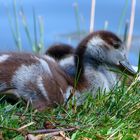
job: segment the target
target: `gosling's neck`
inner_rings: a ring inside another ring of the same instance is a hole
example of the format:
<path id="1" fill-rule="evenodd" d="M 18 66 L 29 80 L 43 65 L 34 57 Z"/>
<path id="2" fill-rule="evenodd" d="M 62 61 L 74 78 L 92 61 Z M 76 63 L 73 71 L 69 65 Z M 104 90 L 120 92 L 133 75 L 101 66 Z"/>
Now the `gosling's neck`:
<path id="1" fill-rule="evenodd" d="M 99 89 L 102 92 L 109 92 L 118 82 L 119 78 L 118 74 L 112 71 L 110 71 L 111 67 L 111 66 L 104 64 L 100 64 L 99 66 L 99 62 L 97 65 L 97 62 L 93 63 L 92 61 L 92 64 L 88 63 L 84 63 L 84 74 L 88 82 L 88 91 L 92 93 L 92 94 L 94 97 Z"/>

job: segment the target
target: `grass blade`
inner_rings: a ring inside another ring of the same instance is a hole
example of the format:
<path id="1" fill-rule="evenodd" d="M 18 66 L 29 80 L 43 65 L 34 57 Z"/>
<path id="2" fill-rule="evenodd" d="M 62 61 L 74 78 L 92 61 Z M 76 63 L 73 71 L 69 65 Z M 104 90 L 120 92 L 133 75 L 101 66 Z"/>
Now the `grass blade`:
<path id="1" fill-rule="evenodd" d="M 39 52 L 43 50 L 44 46 L 44 25 L 43 18 L 41 17 L 39 17 L 39 28 L 40 38 L 38 46 L 40 50 Z"/>
<path id="2" fill-rule="evenodd" d="M 33 9 L 33 18 L 34 32 L 34 44 L 33 51 L 36 53 L 38 53 L 38 46 L 37 33 L 36 20 L 36 16 L 34 8 Z"/>
<path id="3" fill-rule="evenodd" d="M 24 11 L 22 7 L 21 8 L 21 12 L 20 13 L 22 20 L 23 26 L 28 40 L 30 46 L 33 47 L 34 45 L 31 38 L 30 31 L 29 31 L 27 22 L 26 17 L 24 13 Z"/>

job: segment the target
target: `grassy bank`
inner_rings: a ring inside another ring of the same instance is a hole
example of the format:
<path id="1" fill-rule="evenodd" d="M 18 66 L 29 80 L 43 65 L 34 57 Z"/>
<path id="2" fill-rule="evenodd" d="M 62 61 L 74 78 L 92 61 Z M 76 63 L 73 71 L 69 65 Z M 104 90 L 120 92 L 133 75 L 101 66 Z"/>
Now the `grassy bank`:
<path id="1" fill-rule="evenodd" d="M 127 86 L 123 84 L 119 87 L 115 87 L 111 92 L 105 95 L 100 95 L 94 99 L 89 97 L 82 106 L 78 107 L 76 105 L 72 106 L 70 102 L 68 107 L 59 106 L 53 109 L 49 109 L 44 112 L 40 113 L 28 106 L 24 105 L 20 102 L 15 105 L 11 105 L 5 102 L 5 103 L 0 104 L 0 134 L 6 139 L 12 139 L 17 140 L 24 139 L 25 135 L 29 132 L 40 129 L 49 128 L 59 128 L 60 130 L 65 128 L 77 128 L 72 132 L 66 132 L 66 135 L 70 138 L 74 140 L 79 140 L 88 138 L 93 139 L 121 139 L 125 140 L 130 139 L 140 139 L 140 82 L 135 79 L 131 85 Z M 31 125 L 26 127 L 21 130 L 23 131 L 18 131 L 20 127 L 31 123 Z"/>

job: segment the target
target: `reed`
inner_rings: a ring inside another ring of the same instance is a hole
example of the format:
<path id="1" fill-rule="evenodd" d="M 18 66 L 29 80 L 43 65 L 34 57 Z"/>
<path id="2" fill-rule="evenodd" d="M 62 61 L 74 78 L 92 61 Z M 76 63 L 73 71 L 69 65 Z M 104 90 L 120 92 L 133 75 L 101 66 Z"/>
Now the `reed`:
<path id="1" fill-rule="evenodd" d="M 108 29 L 108 25 L 109 23 L 107 19 L 104 24 L 104 30 L 107 30 Z"/>
<path id="2" fill-rule="evenodd" d="M 92 0 L 91 3 L 91 8 L 90 21 L 90 27 L 89 32 L 93 32 L 94 30 L 94 24 L 95 20 L 94 22 L 95 18 L 95 10 L 96 0 Z"/>
<path id="3" fill-rule="evenodd" d="M 39 51 L 38 46 L 38 42 L 37 33 L 37 29 L 36 16 L 35 10 L 34 7 L 32 11 L 33 13 L 33 23 L 34 33 L 34 37 L 33 50 L 34 52 L 38 52 Z"/>
<path id="4" fill-rule="evenodd" d="M 34 27 L 34 40 L 33 51 L 38 54 L 39 54 L 43 51 L 44 45 L 44 25 L 43 18 L 41 16 L 37 18 L 36 19 L 36 14 L 34 8 L 33 9 L 33 21 L 34 25 L 33 23 Z M 39 32 L 38 34 L 37 31 L 37 27 L 39 27 Z M 38 36 L 39 33 L 39 37 Z"/>
<path id="5" fill-rule="evenodd" d="M 130 22 L 126 21 L 125 26 L 123 38 L 123 40 L 125 43 L 126 45 L 127 41 L 128 33 L 129 23 Z"/>
<path id="6" fill-rule="evenodd" d="M 81 33 L 80 22 L 80 18 L 79 14 L 78 3 L 76 2 L 73 4 L 74 8 L 75 18 L 76 22 L 77 32 L 80 38 Z"/>
<path id="7" fill-rule="evenodd" d="M 13 1 L 13 6 L 12 7 L 13 9 L 14 19 L 12 19 L 8 8 L 6 7 L 7 10 L 5 11 L 7 11 L 8 19 L 11 31 L 11 33 L 12 33 L 15 44 L 19 52 L 20 51 L 22 50 L 22 45 L 20 32 L 19 27 L 19 22 L 17 9 L 16 0 Z"/>
<path id="8" fill-rule="evenodd" d="M 128 6 L 129 2 L 128 4 L 129 0 L 125 0 L 125 4 L 124 4 L 122 12 L 119 20 L 118 31 L 118 35 L 122 34 L 121 33 L 122 28 L 124 24 L 124 19 L 126 15 L 128 8 Z"/>
<path id="9" fill-rule="evenodd" d="M 44 22 L 42 17 L 40 16 L 38 20 L 39 26 L 39 38 L 40 36 L 39 40 L 39 44 L 38 45 L 40 50 L 38 51 L 40 52 L 44 50 L 44 45 L 45 47 L 44 42 Z"/>
<path id="10" fill-rule="evenodd" d="M 130 22 L 128 35 L 127 44 L 127 50 L 129 51 L 130 50 L 132 39 L 133 31 L 135 16 L 135 12 L 136 4 L 136 0 L 132 0 L 131 3 L 132 1 L 131 6 L 131 11 Z"/>
<path id="11" fill-rule="evenodd" d="M 22 22 L 26 36 L 28 40 L 29 44 L 32 48 L 33 50 L 33 44 L 30 32 L 28 26 L 29 28 L 26 17 L 24 13 L 23 7 L 21 7 L 20 14 L 22 21 Z"/>
<path id="12" fill-rule="evenodd" d="M 39 54 L 43 51 L 44 45 L 44 27 L 43 20 L 40 16 L 37 20 L 36 15 L 34 8 L 32 12 L 33 12 L 33 26 L 34 32 L 32 37 L 31 34 L 27 21 L 26 17 L 24 13 L 23 7 L 21 7 L 21 11 L 20 13 L 24 29 L 25 32 L 30 46 L 31 46 L 33 52 L 37 54 Z M 38 40 L 38 36 L 37 27 L 39 27 L 39 42 Z M 38 25 L 37 23 L 38 20 Z"/>
<path id="13" fill-rule="evenodd" d="M 139 55 L 138 66 L 138 74 L 140 71 L 140 52 L 139 50 Z"/>

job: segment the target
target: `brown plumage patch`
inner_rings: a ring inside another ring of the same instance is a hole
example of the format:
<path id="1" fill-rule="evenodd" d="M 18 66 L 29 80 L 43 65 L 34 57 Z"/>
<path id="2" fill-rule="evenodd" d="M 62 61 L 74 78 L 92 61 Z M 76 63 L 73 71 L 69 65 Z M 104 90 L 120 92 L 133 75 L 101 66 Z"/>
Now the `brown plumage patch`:
<path id="1" fill-rule="evenodd" d="M 8 59 L 3 62 L 0 62 L 0 83 L 4 82 L 7 86 L 8 87 L 4 90 L 8 90 L 10 89 L 15 87 L 11 87 L 11 81 L 12 77 L 17 69 L 23 64 L 27 65 L 27 66 L 37 62 L 37 61 L 39 61 L 34 58 L 35 56 L 31 54 L 25 53 L 0 53 L 0 56 L 4 55 L 2 54 L 7 55 L 9 55 Z"/>
<path id="2" fill-rule="evenodd" d="M 64 98 L 63 97 L 65 93 L 68 86 L 68 79 L 66 75 L 60 68 L 57 64 L 58 63 L 52 63 L 49 61 L 47 61 L 48 64 L 52 73 L 52 76 L 47 78 L 48 77 L 44 77 L 48 75 L 45 75 L 43 78 L 43 82 L 46 90 L 47 90 L 49 98 L 51 102 L 50 103 L 51 105 L 58 104 L 62 104 L 64 102 Z"/>
<path id="3" fill-rule="evenodd" d="M 104 41 L 112 47 L 116 49 L 119 49 L 121 46 L 122 42 L 120 38 L 116 35 L 113 33 L 109 31 L 106 31 L 103 30 L 95 32 L 93 36 L 97 36 L 101 37 Z"/>

